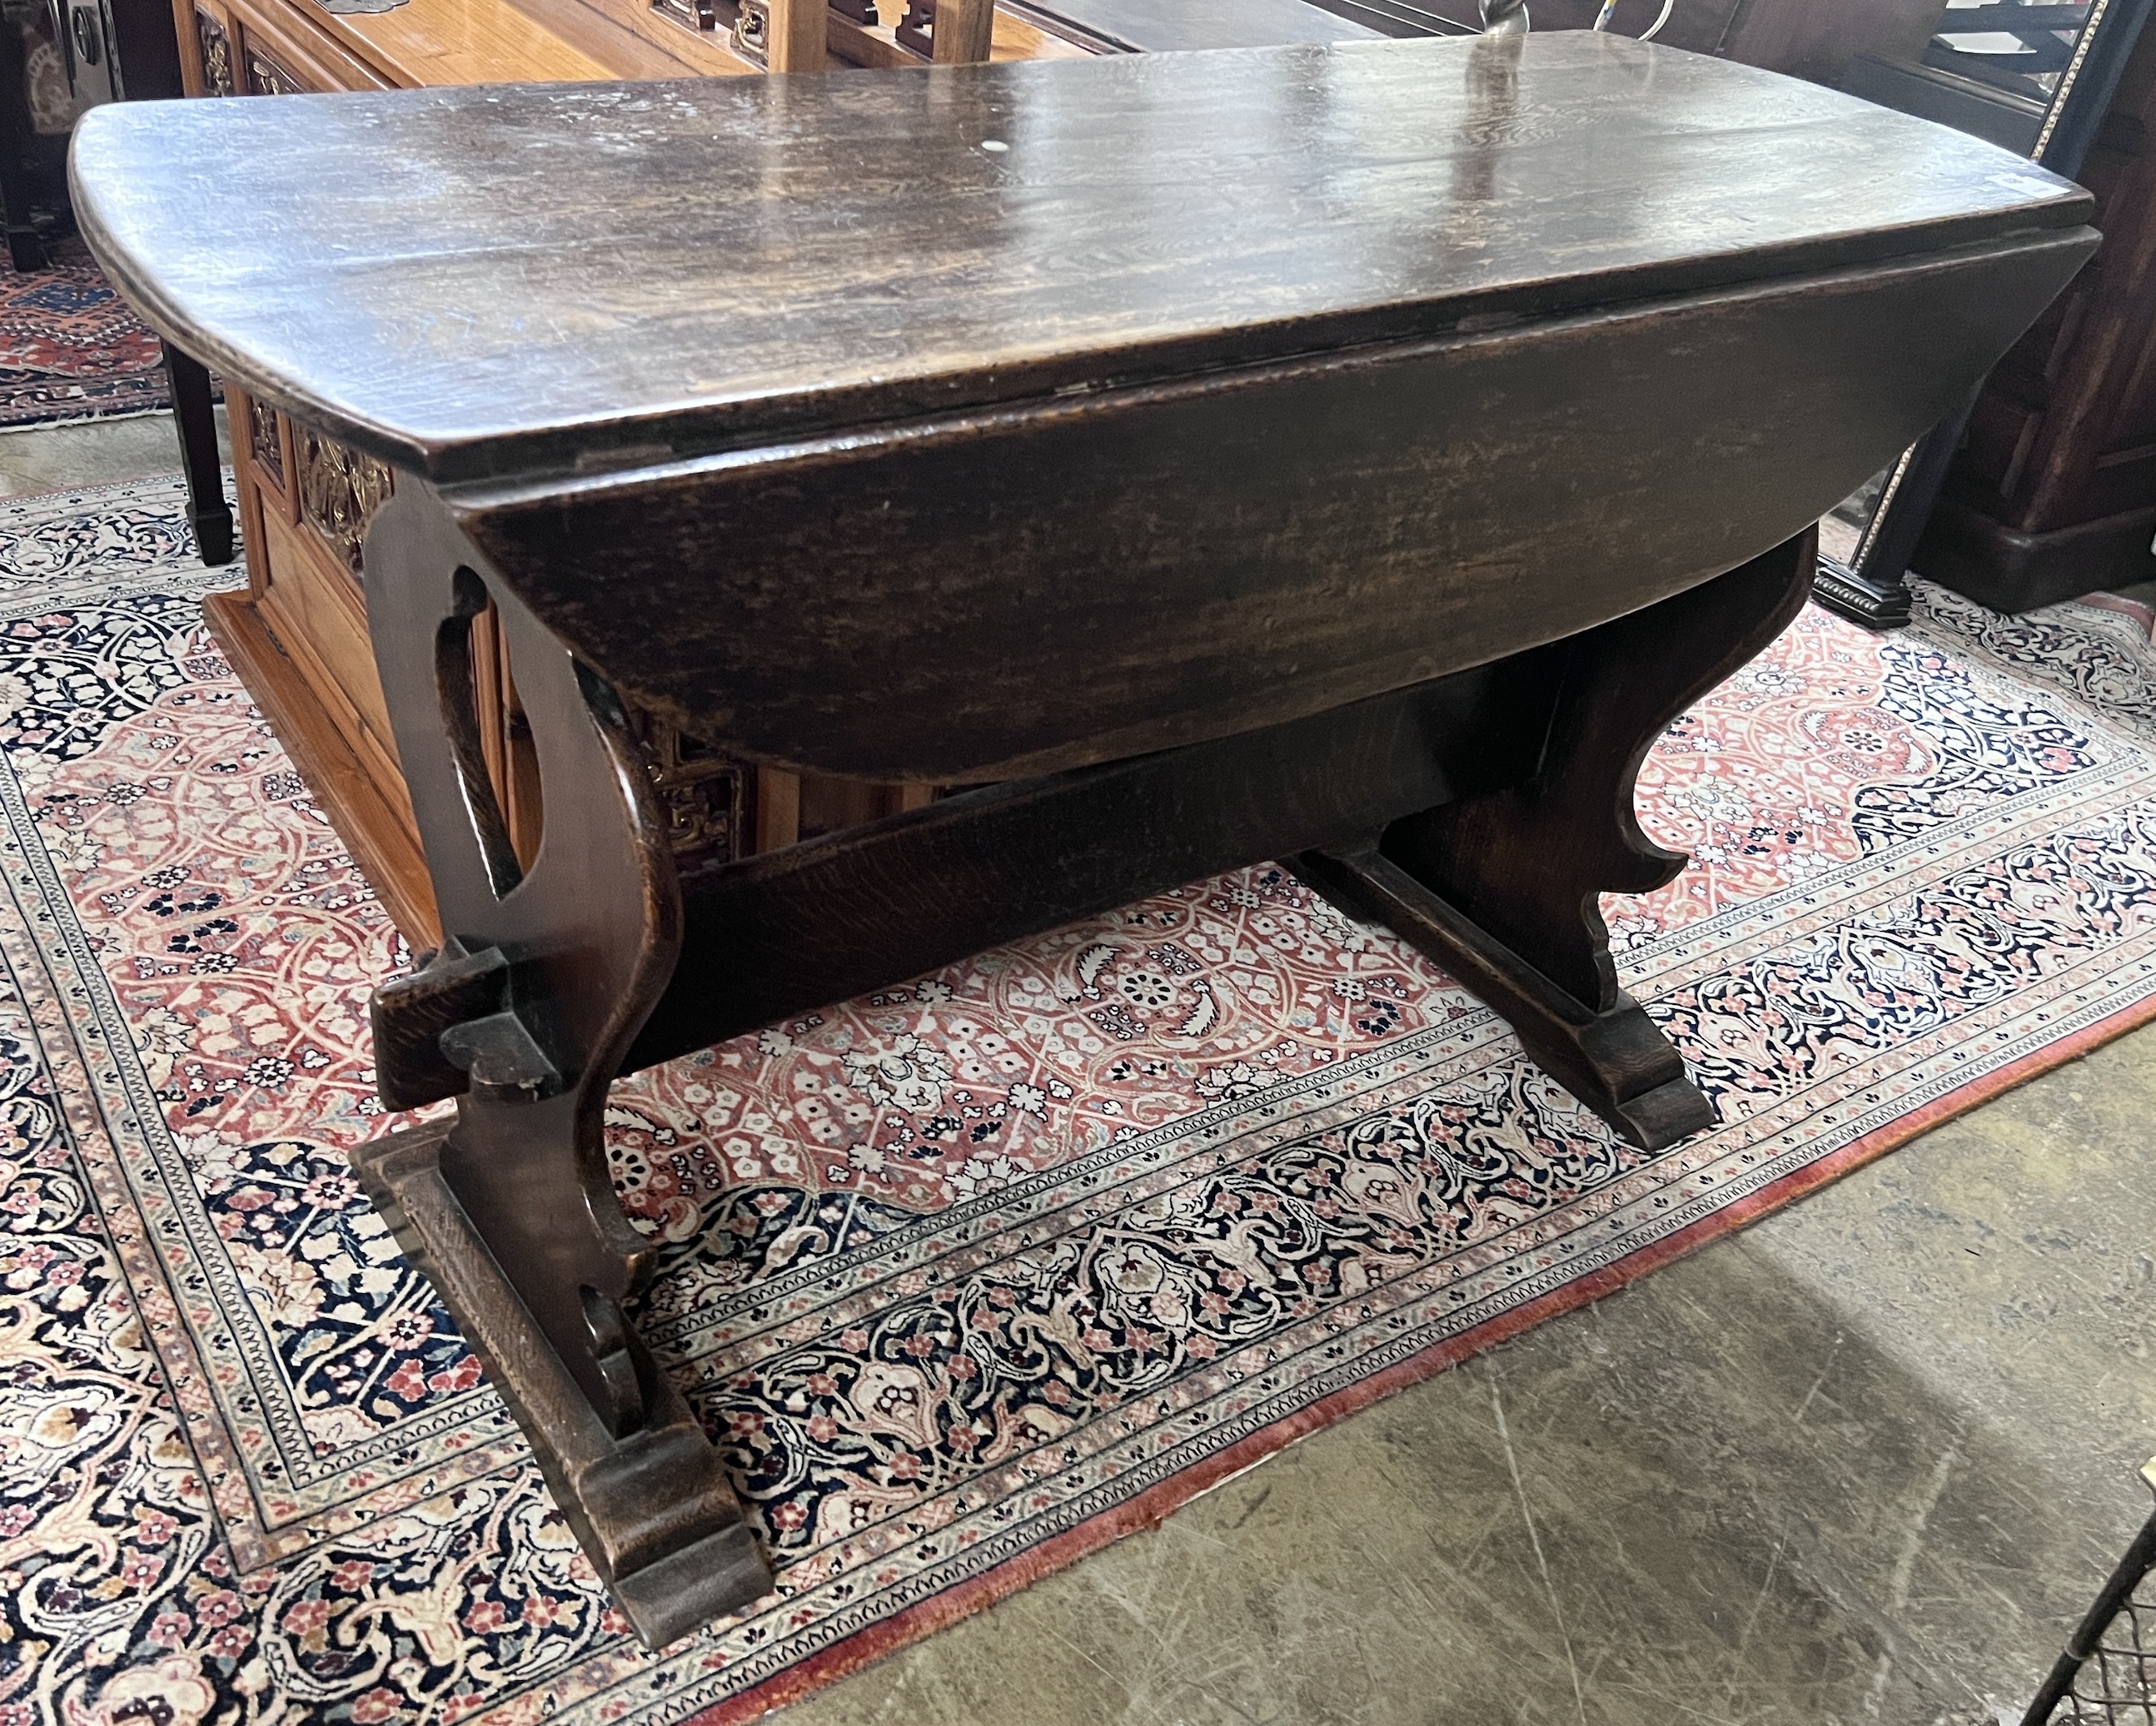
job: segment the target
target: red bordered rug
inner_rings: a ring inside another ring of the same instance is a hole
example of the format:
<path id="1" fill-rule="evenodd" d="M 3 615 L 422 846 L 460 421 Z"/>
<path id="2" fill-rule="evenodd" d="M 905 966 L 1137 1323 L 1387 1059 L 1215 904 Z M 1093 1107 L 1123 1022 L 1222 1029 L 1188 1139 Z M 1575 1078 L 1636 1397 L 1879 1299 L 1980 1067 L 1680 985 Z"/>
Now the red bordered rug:
<path id="1" fill-rule="evenodd" d="M 2011 623 L 1931 592 L 1908 633 L 1876 639 L 1815 612 L 1668 733 L 1642 780 L 1643 819 L 1697 862 L 1663 894 L 1609 904 L 1625 974 L 1722 1110 L 1722 1127 L 1660 1156 L 1630 1151 L 1525 1062 L 1500 1022 L 1419 958 L 1262 867 L 1207 881 L 730 1043 L 621 1086 L 610 1119 L 616 1179 L 637 1222 L 670 1245 L 645 1328 L 727 1452 L 779 1561 L 780 1594 L 656 1656 L 626 1639 L 471 1357 L 349 1181 L 343 1152 L 382 1128 L 370 1093 L 364 996 L 393 955 L 386 920 L 203 632 L 177 485 L 0 504 L 0 1726 L 98 1722 L 739 1722 L 1070 1561 L 1358 1406 L 1637 1276 L 2156 1011 L 2156 661 L 2128 618 L 2068 606 Z"/>
<path id="2" fill-rule="evenodd" d="M 54 244 L 49 269 L 23 274 L 0 269 L 0 429 L 150 412 L 170 405 L 159 344 L 103 277 L 79 238 L 69 236 Z"/>

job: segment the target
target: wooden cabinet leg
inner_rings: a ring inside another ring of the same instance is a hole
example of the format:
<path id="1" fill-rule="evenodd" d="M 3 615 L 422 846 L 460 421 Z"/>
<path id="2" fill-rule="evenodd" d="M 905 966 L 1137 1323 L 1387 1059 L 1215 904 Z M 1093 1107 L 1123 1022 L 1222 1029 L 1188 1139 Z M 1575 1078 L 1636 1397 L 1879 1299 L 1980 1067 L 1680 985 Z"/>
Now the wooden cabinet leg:
<path id="1" fill-rule="evenodd" d="M 827 69 L 828 0 L 768 0 L 767 70 L 775 74 L 819 73 Z"/>
<path id="2" fill-rule="evenodd" d="M 993 18 L 993 0 L 937 0 L 932 36 L 932 60 L 938 64 L 980 64 L 990 59 Z"/>
<path id="3" fill-rule="evenodd" d="M 165 342 L 162 346 L 188 496 L 188 513 L 201 559 L 206 566 L 220 566 L 233 561 L 234 545 L 234 516 L 223 489 L 209 375 L 202 363 Z"/>
<path id="4" fill-rule="evenodd" d="M 18 220 L 10 213 L 5 225 L 11 269 L 18 273 L 33 273 L 47 268 L 48 258 L 43 242 L 28 218 Z M 0 189 L 0 202 L 6 202 L 11 210 L 18 201 L 27 201 L 28 193 L 13 194 Z M 0 172 L 0 187 L 5 184 L 6 176 Z"/>
<path id="5" fill-rule="evenodd" d="M 457 1118 L 362 1146 L 354 1167 L 411 1257 L 430 1277 L 524 1428 L 566 1515 L 641 1636 L 654 1647 L 768 1592 L 771 1576 L 718 1459 L 686 1404 L 637 1337 L 627 1306 L 651 1270 L 654 1249 L 627 1223 L 608 1181 L 601 1134 L 606 1095 L 626 1051 L 672 974 L 680 945 L 680 891 L 665 824 L 620 703 L 502 587 L 419 479 L 403 475 L 365 542 L 365 580 L 375 653 L 442 919 L 444 948 L 423 971 L 378 989 L 374 1010 L 379 1087 L 390 1108 L 457 1093 Z M 491 607 L 531 731 L 543 798 L 543 833 L 527 868 L 516 848 L 486 761 L 475 689 L 471 629 Z"/>
<path id="6" fill-rule="evenodd" d="M 1636 776 L 1650 747 L 1674 717 L 1770 644 L 1803 606 L 1816 561 L 1815 530 L 1810 530 L 1725 576 L 1581 636 L 1554 659 L 1563 681 L 1538 772 L 1522 786 L 1442 806 L 1396 822 L 1363 846 L 1301 855 L 1294 866 L 1317 889 L 1380 920 L 1450 971 L 1511 1022 L 1537 1062 L 1635 1143 L 1658 1149 L 1710 1124 L 1712 1108 L 1686 1076 L 1676 1051 L 1619 986 L 1597 898 L 1603 892 L 1648 893 L 1676 877 L 1686 859 L 1650 842 L 1638 826 L 1633 801 Z"/>
<path id="7" fill-rule="evenodd" d="M 48 267 L 47 252 L 34 224 L 30 170 L 27 157 L 33 139 L 25 84 L 25 56 L 20 22 L 11 15 L 0 26 L 0 217 L 4 224 L 11 266 L 16 272 L 35 272 Z"/>

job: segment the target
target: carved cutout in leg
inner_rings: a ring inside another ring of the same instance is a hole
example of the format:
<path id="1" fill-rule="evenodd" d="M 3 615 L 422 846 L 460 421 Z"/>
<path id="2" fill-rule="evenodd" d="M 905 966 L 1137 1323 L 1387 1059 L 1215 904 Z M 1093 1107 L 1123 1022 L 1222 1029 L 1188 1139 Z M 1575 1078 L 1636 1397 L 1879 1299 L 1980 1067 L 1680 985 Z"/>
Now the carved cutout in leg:
<path id="1" fill-rule="evenodd" d="M 680 943 L 680 892 L 665 830 L 618 701 L 498 584 L 423 484 L 403 482 L 370 529 L 364 563 L 377 658 L 442 918 L 445 945 L 423 971 L 377 991 L 377 1068 L 385 1103 L 396 1108 L 455 1093 L 457 1119 L 363 1146 L 355 1165 L 408 1252 L 435 1283 L 531 1440 L 563 1510 L 644 1638 L 655 1647 L 769 1591 L 770 1577 L 714 1451 L 628 1322 L 625 1303 L 651 1271 L 653 1247 L 627 1223 L 608 1181 L 601 1134 L 607 1088 L 672 972 Z M 549 805 L 544 838 L 528 869 L 518 866 L 479 750 L 468 668 L 470 623 L 491 597 L 509 645 Z"/>
<path id="2" fill-rule="evenodd" d="M 1810 530 L 1732 572 L 1578 638 L 1563 654 L 1563 684 L 1537 775 L 1521 787 L 1446 805 L 1401 819 L 1363 847 L 1302 855 L 1294 866 L 1315 888 L 1388 925 L 1449 970 L 1512 1023 L 1537 1063 L 1635 1144 L 1658 1150 L 1712 1123 L 1712 1109 L 1687 1078 L 1675 1049 L 1619 986 L 1597 899 L 1601 892 L 1649 893 L 1676 877 L 1686 859 L 1650 842 L 1639 827 L 1632 799 L 1645 753 L 1672 719 L 1769 645 L 1802 607 L 1815 564 L 1815 534 Z"/>

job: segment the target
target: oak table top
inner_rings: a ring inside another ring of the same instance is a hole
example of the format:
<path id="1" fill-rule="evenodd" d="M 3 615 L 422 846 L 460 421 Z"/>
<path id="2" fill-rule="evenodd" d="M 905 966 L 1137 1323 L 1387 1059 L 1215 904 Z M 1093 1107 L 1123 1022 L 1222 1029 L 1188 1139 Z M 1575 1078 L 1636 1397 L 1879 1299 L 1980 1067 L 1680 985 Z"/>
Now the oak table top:
<path id="1" fill-rule="evenodd" d="M 79 218 L 96 254 L 154 322 L 255 395 L 400 466 L 444 482 L 646 463 L 842 425 L 1191 373 L 1225 364 L 1845 266 L 2086 221 L 2087 194 L 2004 150 L 1856 99 L 1752 69 L 1604 34 L 1389 41 L 783 79 L 442 89 L 224 104 L 116 104 L 85 116 L 73 151 Z"/>

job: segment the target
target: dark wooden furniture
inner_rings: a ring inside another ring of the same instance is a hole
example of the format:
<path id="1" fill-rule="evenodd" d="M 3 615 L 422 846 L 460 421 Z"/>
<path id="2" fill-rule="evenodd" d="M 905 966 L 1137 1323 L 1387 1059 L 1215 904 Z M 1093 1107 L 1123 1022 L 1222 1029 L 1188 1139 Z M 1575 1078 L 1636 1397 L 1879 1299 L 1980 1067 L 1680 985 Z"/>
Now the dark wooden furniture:
<path id="1" fill-rule="evenodd" d="M 46 238 L 56 209 L 64 206 L 65 137 L 38 134 L 32 112 L 28 76 L 28 31 L 46 28 L 43 8 L 28 0 L 10 0 L 0 8 L 0 227 L 4 227 L 10 267 L 18 272 L 43 269 L 47 264 Z"/>
<path id="2" fill-rule="evenodd" d="M 69 86 L 77 104 L 86 105 L 114 100 L 169 99 L 184 93 L 169 8 L 160 0 L 60 0 L 49 9 Z M 0 17 L 0 203 L 3 203 L 11 265 L 18 270 L 43 269 L 48 261 L 43 238 L 31 218 L 30 202 L 38 187 L 33 146 L 50 146 L 51 200 L 63 224 L 66 218 L 63 167 L 66 138 L 32 138 L 23 102 L 19 27 L 12 17 Z M 187 490 L 189 518 L 202 561 L 213 567 L 232 561 L 234 517 L 224 494 L 209 376 L 200 362 L 166 343 L 163 356 Z"/>
<path id="3" fill-rule="evenodd" d="M 1471 29 L 1478 0 L 1011 0 L 946 30 L 940 51 L 919 0 L 173 0 L 189 95 L 219 97 L 545 80 L 750 73 L 762 66 L 922 66 L 936 57 L 1019 59 L 1332 41 Z M 238 510 L 249 556 L 248 590 L 209 602 L 209 624 L 370 882 L 408 937 L 431 946 L 441 934 L 386 708 L 368 651 L 359 561 L 365 525 L 394 484 L 388 469 L 361 450 L 236 388 L 229 392 Z M 752 854 L 913 807 L 920 788 L 786 771 L 721 755 L 640 712 L 632 719 L 664 761 L 657 779 L 672 824 L 717 860 Z M 1830 83 L 1856 55 L 1920 54 L 1945 0 L 1676 0 L 1661 41 Z M 485 747 L 515 842 L 528 853 L 536 836 L 530 737 L 489 621 L 475 628 Z M 1590 23 L 1599 0 L 1536 0 L 1538 30 Z M 1653 21 L 1657 0 L 1623 0 L 1614 28 L 1635 34 Z M 1907 615 L 1898 566 L 1889 602 Z"/>
<path id="4" fill-rule="evenodd" d="M 2143 28 L 2077 175 L 2097 197 L 2097 223 L 2106 238 L 2098 255 L 1989 377 L 1912 560 L 1916 571 L 1996 609 L 2015 613 L 2088 592 L 2156 579 L 2156 30 Z"/>
<path id="5" fill-rule="evenodd" d="M 1997 486 L 2025 479 L 2041 488 L 2029 462 L 2041 442 L 2086 442 L 2092 397 L 2133 396 L 2133 382 L 2108 372 L 2146 334 L 2146 305 L 2119 307 L 2120 270 L 2094 265 L 2076 291 L 2059 302 L 2057 320 L 2026 338 L 2020 356 L 1948 417 L 1822 522 L 1823 558 L 1816 595 L 1823 604 L 1874 629 L 1898 627 L 1910 618 L 1909 572 L 1962 570 L 1995 600 L 2005 598 L 1999 571 L 2037 555 L 2027 534 L 2001 525 L 2015 509 Z M 2138 118 L 2116 119 L 2118 103 L 2146 105 L 2146 64 L 2128 80 L 2152 8 L 2151 0 L 2081 0 L 2076 4 L 2014 5 L 1957 7 L 1919 60 L 1861 57 L 1845 78 L 1845 88 L 2008 146 L 2069 177 L 2103 180 L 2105 160 L 2142 129 Z M 2088 533 L 2061 531 L 2051 551 L 2060 596 L 2123 578 L 2092 555 Z M 2106 196 L 2097 219 L 2105 231 L 2144 225 L 2128 197 Z M 2103 467 L 2130 463 L 2136 439 L 2130 434 L 2082 454 Z M 2055 487 L 2048 498 L 2024 497 L 2019 507 L 2030 513 L 2060 503 Z M 2007 44 L 2041 44 L 2041 53 L 1997 53 L 2002 33 Z M 2056 400 L 2049 434 L 2040 434 L 2041 402 Z M 2010 16 L 2017 28 L 2004 33 L 1986 28 Z M 2109 521 L 2113 551 L 2126 544 Z M 2140 416 L 2156 433 L 2156 415 Z"/>
<path id="6" fill-rule="evenodd" d="M 715 1452 L 631 1322 L 654 1248 L 625 1225 L 606 1177 L 600 1115 L 615 1074 L 1176 882 L 1275 855 L 1439 959 L 1509 1019 L 1545 1068 L 1632 1141 L 1661 1147 L 1711 1119 L 1675 1050 L 1615 983 L 1596 894 L 1650 889 L 1682 866 L 1633 821 L 1632 780 L 1666 720 L 1773 638 L 1809 591 L 1817 515 L 1958 399 L 2091 252 L 2085 193 L 1986 146 L 1790 79 L 1611 38 L 1567 34 L 1137 57 L 848 79 L 406 93 L 207 113 L 198 104 L 95 115 L 77 141 L 78 207 L 98 256 L 149 318 L 265 402 L 396 472 L 364 547 L 369 628 L 447 935 L 431 963 L 377 993 L 377 1072 L 390 1108 L 456 1096 L 455 1119 L 367 1146 L 356 1165 L 516 1409 L 590 1556 L 646 1637 L 662 1642 L 767 1585 Z M 970 789 L 844 832 L 721 865 L 676 858 L 632 712 L 784 771 Z M 472 631 L 499 629 L 534 738 L 542 837 L 519 853 L 486 756 Z"/>

